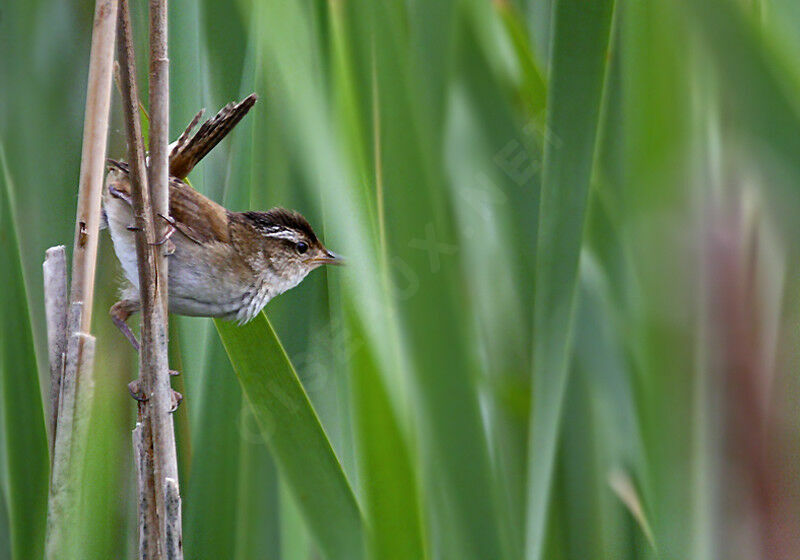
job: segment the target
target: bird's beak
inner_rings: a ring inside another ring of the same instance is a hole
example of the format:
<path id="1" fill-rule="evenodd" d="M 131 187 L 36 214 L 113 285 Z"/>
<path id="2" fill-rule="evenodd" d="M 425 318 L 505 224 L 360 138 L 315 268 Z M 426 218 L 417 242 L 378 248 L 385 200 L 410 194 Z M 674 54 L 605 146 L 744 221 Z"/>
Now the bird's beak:
<path id="1" fill-rule="evenodd" d="M 312 259 L 312 262 L 316 264 L 337 265 L 344 265 L 346 261 L 342 256 L 328 250 L 325 250 L 325 254 L 323 256 Z"/>

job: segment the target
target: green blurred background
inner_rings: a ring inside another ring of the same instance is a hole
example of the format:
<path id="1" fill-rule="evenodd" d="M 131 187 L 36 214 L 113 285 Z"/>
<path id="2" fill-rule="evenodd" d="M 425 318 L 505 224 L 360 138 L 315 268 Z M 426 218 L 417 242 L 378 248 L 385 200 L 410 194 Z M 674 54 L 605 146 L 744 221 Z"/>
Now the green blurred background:
<path id="1" fill-rule="evenodd" d="M 800 550 L 797 387 L 800 202 L 800 4 L 793 0 L 170 0 L 171 128 L 174 139 L 200 107 L 210 112 L 255 90 L 261 99 L 242 123 L 190 176 L 193 186 L 234 210 L 284 205 L 304 212 L 329 247 L 351 259 L 347 269 L 315 272 L 301 285 L 270 303 L 266 310 L 323 424 L 370 527 L 366 556 L 379 559 L 799 558 Z M 40 556 L 45 524 L 47 451 L 41 400 L 48 382 L 41 265 L 47 246 L 72 243 L 93 1 L 3 0 L 0 4 L 0 256 L 0 382 L 0 559 Z M 324 559 L 304 511 L 278 472 L 211 323 L 208 319 L 172 318 L 172 365 L 184 373 L 174 384 L 186 397 L 177 415 L 186 558 Z M 135 558 L 136 529 L 131 434 L 136 410 L 125 386 L 134 376 L 135 356 L 104 312 L 115 300 L 121 273 L 105 233 L 100 246 L 93 333 L 97 336 L 96 388 L 83 490 L 81 558 Z M 140 79 L 146 76 L 147 4 L 132 1 Z M 108 156 L 125 157 L 119 96 L 114 92 Z"/>

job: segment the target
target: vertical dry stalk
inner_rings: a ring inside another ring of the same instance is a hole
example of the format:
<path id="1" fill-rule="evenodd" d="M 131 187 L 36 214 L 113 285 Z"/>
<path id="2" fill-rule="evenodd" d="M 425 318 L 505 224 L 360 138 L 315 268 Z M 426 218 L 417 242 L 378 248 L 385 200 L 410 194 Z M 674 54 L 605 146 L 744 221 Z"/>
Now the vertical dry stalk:
<path id="1" fill-rule="evenodd" d="M 167 559 L 182 558 L 181 506 L 179 493 L 177 456 L 172 415 L 167 412 L 172 400 L 172 392 L 168 371 L 168 261 L 164 251 L 156 251 L 156 295 L 162 314 L 152 316 L 154 344 L 158 343 L 158 366 L 148 371 L 149 379 L 145 376 L 145 385 L 151 385 L 151 394 L 155 393 L 161 401 L 151 413 L 151 426 L 156 460 L 155 469 L 158 486 L 156 494 L 160 517 L 160 531 L 164 538 Z M 151 118 L 150 129 L 150 150 L 149 183 L 153 213 L 157 216 L 169 216 L 169 76 L 167 8 L 167 0 L 150 0 L 150 52 L 149 105 Z M 160 240 L 167 234 L 167 222 L 160 219 L 154 226 Z"/>
<path id="2" fill-rule="evenodd" d="M 81 301 L 85 304 L 81 328 L 81 332 L 90 332 L 96 261 L 99 233 L 101 202 L 110 102 L 117 9 L 117 0 L 97 0 L 95 12 L 87 92 L 83 141 L 72 267 L 71 302 Z"/>
<path id="3" fill-rule="evenodd" d="M 159 43 L 153 50 L 156 81 L 150 86 L 158 89 L 153 94 L 156 106 L 152 107 L 151 136 L 160 138 L 151 144 L 155 151 L 151 155 L 151 175 L 153 179 L 152 201 L 148 180 L 139 118 L 134 55 L 128 0 L 121 0 L 119 19 L 119 43 L 120 77 L 128 143 L 134 218 L 137 226 L 136 245 L 142 313 L 140 365 L 140 386 L 148 399 L 138 407 L 144 430 L 134 434 L 137 452 L 148 454 L 150 458 L 139 456 L 136 463 L 145 469 L 151 469 L 140 479 L 148 482 L 140 487 L 140 502 L 149 509 L 139 518 L 144 520 L 146 529 L 140 539 L 147 550 L 140 550 L 140 557 L 153 555 L 158 558 L 181 558 L 180 541 L 180 507 L 167 506 L 166 493 L 176 494 L 177 462 L 172 416 L 172 391 L 169 383 L 166 320 L 166 277 L 159 274 L 159 263 L 165 271 L 161 246 L 155 245 L 156 231 L 153 202 L 157 202 L 157 208 L 165 210 L 164 197 L 168 196 L 166 170 L 167 144 L 166 137 L 168 124 L 165 117 L 168 101 L 164 71 L 166 64 L 166 7 L 163 1 L 151 3 L 153 43 Z M 177 546 L 167 542 L 168 526 L 171 539 L 176 537 Z M 152 497 L 146 488 L 152 488 Z"/>
<path id="4" fill-rule="evenodd" d="M 167 0 L 150 0 L 150 50 L 149 103 L 150 112 L 149 181 L 154 212 L 167 217 L 169 210 L 169 190 L 168 186 L 169 172 L 168 152 L 169 148 L 169 62 L 167 48 Z M 160 274 L 166 278 L 167 259 L 159 254 L 157 260 Z M 156 224 L 156 231 L 166 234 L 167 224 L 162 220 Z M 166 309 L 167 285 L 160 287 L 164 305 Z"/>
<path id="5" fill-rule="evenodd" d="M 64 558 L 76 550 L 80 525 L 77 515 L 80 478 L 91 410 L 93 383 L 94 337 L 88 334 L 91 319 L 100 217 L 100 210 L 108 126 L 117 11 L 117 0 L 96 0 L 87 92 L 72 269 L 72 282 L 69 304 L 67 298 L 66 260 L 63 246 L 50 249 L 43 266 L 51 380 L 51 479 L 45 554 L 48 559 Z"/>
<path id="6" fill-rule="evenodd" d="M 135 225 L 138 229 L 136 236 L 137 259 L 139 263 L 141 299 L 148 312 L 152 313 L 152 295 L 147 288 L 152 288 L 152 278 L 147 277 L 148 269 L 152 269 L 152 252 L 149 248 L 155 239 L 152 227 L 152 215 L 149 196 L 140 121 L 138 115 L 138 94 L 135 75 L 135 66 L 128 0 L 121 0 L 118 21 L 118 36 L 119 78 L 126 128 L 131 185 L 134 202 Z M 153 450 L 150 424 L 140 406 L 140 421 L 133 433 L 135 458 L 137 469 L 139 516 L 139 558 L 160 557 L 158 550 L 158 516 L 153 474 Z M 146 362 L 145 355 L 150 353 L 151 344 L 145 344 L 145 333 L 146 323 L 143 313 L 142 327 L 142 346 L 140 354 L 140 379 Z M 141 266 L 149 257 L 151 262 Z M 141 278 L 144 271 L 146 278 Z"/>

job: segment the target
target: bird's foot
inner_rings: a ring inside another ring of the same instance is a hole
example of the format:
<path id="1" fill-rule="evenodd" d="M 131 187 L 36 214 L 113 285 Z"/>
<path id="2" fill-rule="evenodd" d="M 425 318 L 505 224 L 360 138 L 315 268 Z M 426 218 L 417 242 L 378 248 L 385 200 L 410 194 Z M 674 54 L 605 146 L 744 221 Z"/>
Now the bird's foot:
<path id="1" fill-rule="evenodd" d="M 128 383 L 128 390 L 132 397 L 138 402 L 142 403 L 147 401 L 150 399 L 145 394 L 141 386 L 141 379 L 137 379 Z M 171 405 L 168 413 L 174 413 L 183 400 L 183 394 L 171 389 Z"/>
<path id="2" fill-rule="evenodd" d="M 171 401 L 172 399 L 172 405 L 169 411 L 170 413 L 174 413 L 177 409 L 183 399 L 183 395 L 175 390 L 172 390 Z"/>
<path id="3" fill-rule="evenodd" d="M 174 221 L 167 220 L 167 230 L 163 237 L 159 240 L 149 245 L 155 246 L 159 246 L 163 245 L 168 242 L 171 236 L 175 233 L 176 229 L 175 225 L 173 225 Z M 174 252 L 174 245 L 172 249 Z M 160 213 L 159 216 L 163 217 Z M 168 246 L 167 246 L 169 251 L 169 244 Z"/>
<path id="4" fill-rule="evenodd" d="M 132 381 L 128 384 L 128 389 L 131 395 L 136 401 L 141 402 L 146 402 L 148 399 L 143 390 L 142 387 L 141 379 L 137 378 L 136 380 Z"/>

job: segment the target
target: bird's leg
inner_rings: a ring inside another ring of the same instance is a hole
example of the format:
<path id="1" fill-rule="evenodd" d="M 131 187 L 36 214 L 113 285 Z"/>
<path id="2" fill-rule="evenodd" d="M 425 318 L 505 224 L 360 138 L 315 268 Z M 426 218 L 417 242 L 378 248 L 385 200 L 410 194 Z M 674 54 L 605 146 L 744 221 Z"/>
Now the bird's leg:
<path id="1" fill-rule="evenodd" d="M 160 213 L 156 214 L 165 221 L 171 226 L 174 228 L 177 228 L 177 223 L 174 218 L 170 216 L 166 216 Z"/>
<path id="2" fill-rule="evenodd" d="M 140 345 L 127 323 L 129 317 L 140 309 L 140 302 L 128 299 L 123 299 L 112 306 L 109 311 L 112 321 L 129 341 L 138 354 L 140 349 Z M 128 384 L 128 388 L 132 397 L 139 402 L 145 402 L 147 399 L 141 386 L 141 380 L 138 378 Z"/>
<path id="3" fill-rule="evenodd" d="M 114 323 L 130 342 L 135 350 L 139 353 L 140 345 L 127 323 L 128 318 L 134 313 L 140 310 L 140 303 L 134 300 L 124 299 L 113 305 L 110 310 L 110 315 Z M 140 402 L 146 401 L 148 397 L 144 393 L 142 388 L 140 379 L 137 379 L 128 384 L 129 392 L 133 398 Z M 173 390 L 172 401 L 173 399 L 173 405 L 170 413 L 175 411 L 183 398 L 181 394 Z M 169 375 L 174 376 L 179 375 L 179 371 L 169 370 Z"/>
<path id="4" fill-rule="evenodd" d="M 140 344 L 131 330 L 127 323 L 128 318 L 134 313 L 140 310 L 140 302 L 128 299 L 124 299 L 111 306 L 109 313 L 113 322 L 117 327 L 130 342 L 135 350 L 138 352 L 140 348 Z"/>
<path id="5" fill-rule="evenodd" d="M 113 184 L 109 184 L 108 188 L 109 194 L 115 198 L 122 200 L 130 205 L 132 204 L 132 199 L 130 195 L 116 188 Z"/>

